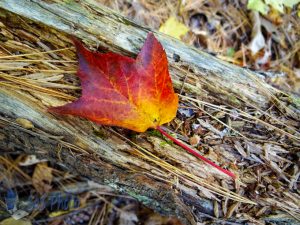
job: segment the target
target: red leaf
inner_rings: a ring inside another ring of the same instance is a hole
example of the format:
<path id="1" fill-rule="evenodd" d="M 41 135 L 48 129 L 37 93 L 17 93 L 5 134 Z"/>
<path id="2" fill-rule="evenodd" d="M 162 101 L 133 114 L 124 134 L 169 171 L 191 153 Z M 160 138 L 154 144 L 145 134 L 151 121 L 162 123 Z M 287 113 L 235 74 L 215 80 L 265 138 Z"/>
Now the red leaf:
<path id="1" fill-rule="evenodd" d="M 155 128 L 160 125 L 171 121 L 176 115 L 178 104 L 178 97 L 174 92 L 170 76 L 168 70 L 168 64 L 166 54 L 161 45 L 157 40 L 152 33 L 149 33 L 143 47 L 142 48 L 136 59 L 112 53 L 103 53 L 92 52 L 87 49 L 78 41 L 74 41 L 77 51 L 79 63 L 78 75 L 81 79 L 82 91 L 82 96 L 74 102 L 60 107 L 51 108 L 50 111 L 63 114 L 69 114 L 83 117 L 96 122 L 100 124 L 118 126 L 140 132 L 143 132 L 149 128 Z"/>
<path id="2" fill-rule="evenodd" d="M 78 40 L 74 41 L 77 51 L 79 63 L 79 68 L 77 73 L 81 80 L 82 90 L 82 96 L 76 101 L 63 106 L 50 108 L 50 111 L 62 114 L 69 114 L 86 118 L 100 124 L 107 125 L 118 126 L 139 132 L 143 132 L 150 128 L 154 128 L 195 156 L 205 161 L 230 176 L 234 177 L 234 174 L 221 168 L 203 157 L 193 150 L 173 138 L 161 129 L 159 125 L 169 122 L 175 117 L 178 106 L 178 96 L 174 92 L 171 79 L 168 70 L 167 56 L 161 45 L 157 40 L 152 33 L 149 33 L 145 42 L 141 50 L 136 59 L 113 53 L 108 53 L 104 54 L 90 51 L 83 46 Z"/>

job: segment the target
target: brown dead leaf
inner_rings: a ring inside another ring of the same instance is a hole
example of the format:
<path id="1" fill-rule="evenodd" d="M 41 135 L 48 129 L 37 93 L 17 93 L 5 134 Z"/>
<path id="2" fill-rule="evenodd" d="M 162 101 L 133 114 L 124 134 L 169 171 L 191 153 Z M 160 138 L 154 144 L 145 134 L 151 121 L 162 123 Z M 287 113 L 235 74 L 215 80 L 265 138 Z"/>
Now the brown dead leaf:
<path id="1" fill-rule="evenodd" d="M 37 192 L 41 194 L 49 192 L 51 189 L 52 188 L 51 183 L 53 179 L 52 171 L 53 169 L 49 167 L 48 167 L 46 163 L 41 163 L 36 165 L 32 178 L 32 183 L 35 188 L 37 191 Z"/>
<path id="2" fill-rule="evenodd" d="M 237 209 L 240 204 L 239 202 L 236 202 L 229 206 L 226 214 L 226 218 L 231 218 L 233 214 Z"/>
<path id="3" fill-rule="evenodd" d="M 197 146 L 200 141 L 200 137 L 198 135 L 194 135 L 189 139 L 190 145 L 195 146 Z"/>

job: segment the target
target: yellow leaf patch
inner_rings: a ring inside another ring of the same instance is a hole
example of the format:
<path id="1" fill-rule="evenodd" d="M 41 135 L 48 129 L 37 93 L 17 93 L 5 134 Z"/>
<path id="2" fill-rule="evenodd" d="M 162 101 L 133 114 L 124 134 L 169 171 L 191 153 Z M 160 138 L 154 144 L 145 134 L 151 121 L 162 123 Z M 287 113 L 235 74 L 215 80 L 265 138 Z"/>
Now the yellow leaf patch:
<path id="1" fill-rule="evenodd" d="M 168 20 L 163 23 L 159 29 L 159 31 L 175 38 L 179 39 L 189 31 L 189 28 L 185 25 L 177 20 L 175 17 L 172 16 L 168 18 Z"/>

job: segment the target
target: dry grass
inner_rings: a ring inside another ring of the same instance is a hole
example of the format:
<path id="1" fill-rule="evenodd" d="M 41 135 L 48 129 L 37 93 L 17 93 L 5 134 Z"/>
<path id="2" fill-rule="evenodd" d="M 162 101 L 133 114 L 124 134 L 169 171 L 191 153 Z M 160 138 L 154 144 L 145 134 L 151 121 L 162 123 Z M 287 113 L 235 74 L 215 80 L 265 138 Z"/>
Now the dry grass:
<path id="1" fill-rule="evenodd" d="M 292 91 L 296 93 L 300 93 L 299 62 L 299 43 L 300 29 L 297 15 L 297 10 L 290 11 L 284 15 L 272 15 L 265 17 L 260 16 L 259 19 L 264 29 L 263 34 L 266 40 L 272 39 L 271 44 L 272 56 L 266 62 L 261 65 L 257 62 L 263 57 L 266 51 L 266 48 L 253 56 L 250 51 L 249 46 L 252 39 L 251 34 L 254 25 L 252 21 L 249 12 L 246 7 L 247 1 L 213 1 L 205 0 L 201 1 L 185 0 L 180 1 L 174 0 L 161 1 L 141 0 L 130 2 L 122 0 L 109 1 L 103 0 L 98 1 L 116 10 L 140 24 L 148 26 L 157 29 L 171 16 L 176 16 L 178 20 L 182 22 L 190 28 L 190 32 L 183 38 L 183 41 L 205 51 L 212 52 L 223 60 L 239 65 L 261 70 L 282 71 L 286 73 L 286 76 L 276 75 L 268 78 L 271 83 L 285 90 Z"/>
<path id="2" fill-rule="evenodd" d="M 176 91 L 181 92 L 180 99 L 181 109 L 188 109 L 192 110 L 192 115 L 185 115 L 180 110 L 177 117 L 167 128 L 175 131 L 178 138 L 188 142 L 189 138 L 196 136 L 200 137 L 200 142 L 195 144 L 196 149 L 210 159 L 222 166 L 227 167 L 238 175 L 238 179 L 235 183 L 224 177 L 206 165 L 185 154 L 178 148 L 174 150 L 173 155 L 166 151 L 169 147 L 161 138 L 148 133 L 138 135 L 142 141 L 134 141 L 118 130 L 105 128 L 109 134 L 118 137 L 134 147 L 135 151 L 130 153 L 143 159 L 144 164 L 134 167 L 129 164 L 119 165 L 129 170 L 141 172 L 175 186 L 180 191 L 182 185 L 193 188 L 198 191 L 201 197 L 215 200 L 216 207 L 215 218 L 209 218 L 216 222 L 219 216 L 226 218 L 237 215 L 240 219 L 263 224 L 263 218 L 274 214 L 287 216 L 288 214 L 299 220 L 300 216 L 300 208 L 299 181 L 300 171 L 298 166 L 300 141 L 298 115 L 284 104 L 277 96 L 273 96 L 260 80 L 253 78 L 263 92 L 273 100 L 270 104 L 268 110 L 264 110 L 247 102 L 239 107 L 233 106 L 215 97 L 206 98 L 201 95 L 190 94 L 185 88 Z M 75 54 L 70 42 L 62 41 L 58 44 L 49 37 L 45 38 L 42 30 L 28 30 L 23 27 L 11 27 L 6 24 L 1 24 L 1 31 L 5 38 L 0 43 L 0 88 L 16 91 L 35 98 L 37 102 L 45 107 L 62 104 L 68 101 L 72 101 L 80 96 L 80 85 L 75 73 L 77 65 Z M 173 12 L 179 13 L 182 19 L 187 25 L 191 15 L 195 13 L 204 13 L 211 16 L 217 15 L 217 19 L 225 19 L 228 29 L 221 28 L 206 40 L 206 49 L 217 52 L 221 55 L 226 55 L 230 37 L 245 32 L 251 28 L 245 12 L 232 7 L 229 11 L 222 11 L 218 2 L 215 8 L 205 5 L 205 1 L 182 1 L 185 5 L 179 6 L 177 1 L 164 1 L 159 4 L 155 1 L 135 1 L 132 5 L 119 1 L 108 1 L 111 6 L 134 19 L 156 28 Z M 18 167 L 18 161 L 1 157 L 0 164 L 5 166 L 3 173 L 5 177 L 11 177 L 11 172 L 18 173 L 23 180 L 17 182 L 23 183 L 32 179 Z M 297 51 L 293 51 L 283 59 L 278 59 L 275 64 L 283 66 L 290 68 Z M 186 38 L 186 42 L 193 44 L 203 38 L 198 34 L 192 33 Z M 62 141 L 61 144 L 82 153 L 89 154 L 79 147 Z M 92 216 L 96 221 L 100 221 L 106 211 L 97 212 L 93 211 Z M 190 72 L 187 76 L 197 81 L 197 75 Z M 39 44 L 28 37 L 33 36 L 39 40 Z M 109 203 L 99 198 L 106 208 Z M 241 50 L 241 55 L 247 54 Z"/>
<path id="3" fill-rule="evenodd" d="M 148 223 L 155 219 L 157 222 L 175 224 L 181 224 L 177 219 L 163 217 L 142 206 L 135 200 L 129 196 L 115 194 L 111 188 L 93 182 L 81 177 L 75 176 L 71 174 L 58 165 L 44 160 L 39 160 L 32 155 L 9 155 L 5 156 L 0 156 L 0 170 L 1 174 L 0 178 L 4 185 L 0 189 L 1 196 L 6 196 L 7 189 L 17 193 L 18 211 L 13 214 L 24 215 L 34 224 L 71 224 L 71 222 L 90 224 L 110 224 L 108 223 L 119 224 L 132 223 L 139 218 Z M 58 196 L 63 201 L 67 202 L 72 197 L 81 202 L 79 206 L 70 204 L 68 208 L 61 209 L 62 203 L 56 198 L 57 204 L 50 197 Z M 36 193 L 36 189 L 47 188 L 47 183 L 43 183 L 46 178 L 45 171 L 51 171 L 53 179 L 49 180 L 52 189 L 44 192 L 40 195 Z M 6 211 L 6 201 L 0 201 L 1 220 L 10 215 Z M 44 210 L 42 209 L 47 201 L 49 203 Z M 40 169 L 42 174 L 37 175 Z M 40 199 L 45 198 L 45 203 Z M 132 215 L 125 218 L 124 215 Z M 33 172 L 33 176 L 29 175 Z M 35 210 L 30 210 L 31 207 Z"/>

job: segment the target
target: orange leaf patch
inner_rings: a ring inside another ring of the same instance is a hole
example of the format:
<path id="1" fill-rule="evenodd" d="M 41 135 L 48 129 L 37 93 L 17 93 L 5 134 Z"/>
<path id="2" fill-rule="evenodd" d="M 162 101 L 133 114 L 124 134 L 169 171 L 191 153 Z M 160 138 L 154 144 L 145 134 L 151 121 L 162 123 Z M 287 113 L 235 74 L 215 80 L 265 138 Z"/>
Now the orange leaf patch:
<path id="1" fill-rule="evenodd" d="M 113 53 L 104 53 L 92 52 L 87 49 L 77 40 L 74 41 L 77 51 L 79 63 L 78 75 L 81 80 L 82 90 L 82 96 L 76 101 L 63 106 L 50 108 L 50 111 L 62 114 L 69 114 L 86 118 L 100 124 L 107 125 L 117 126 L 133 130 L 139 132 L 143 132 L 149 128 L 155 128 L 162 124 L 169 122 L 175 117 L 178 105 L 178 96 L 174 92 L 170 76 L 168 70 L 167 56 L 162 46 L 151 32 L 149 33 L 145 42 L 141 50 L 136 59 Z"/>

